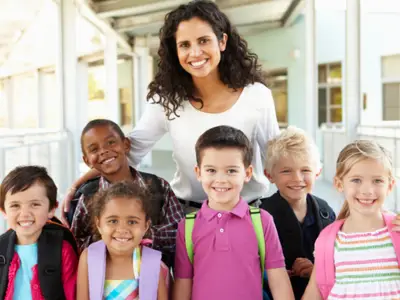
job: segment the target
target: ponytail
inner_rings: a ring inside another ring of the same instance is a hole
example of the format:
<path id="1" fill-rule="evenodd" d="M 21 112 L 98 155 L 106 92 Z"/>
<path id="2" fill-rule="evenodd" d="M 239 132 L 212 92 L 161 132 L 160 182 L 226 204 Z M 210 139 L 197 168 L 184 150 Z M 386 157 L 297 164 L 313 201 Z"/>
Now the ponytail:
<path id="1" fill-rule="evenodd" d="M 337 217 L 337 221 L 338 220 L 346 219 L 349 215 L 350 214 L 349 207 L 347 200 L 346 199 Z"/>

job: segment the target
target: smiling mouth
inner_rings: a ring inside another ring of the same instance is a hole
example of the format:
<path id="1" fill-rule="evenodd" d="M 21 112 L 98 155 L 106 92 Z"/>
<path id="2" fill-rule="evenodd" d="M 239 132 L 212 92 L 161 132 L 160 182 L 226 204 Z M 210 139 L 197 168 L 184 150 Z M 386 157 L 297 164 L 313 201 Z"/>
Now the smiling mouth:
<path id="1" fill-rule="evenodd" d="M 195 62 L 191 62 L 189 63 L 192 67 L 196 68 L 200 68 L 201 67 L 207 63 L 208 59 L 203 59 L 205 60 Z"/>
<path id="2" fill-rule="evenodd" d="M 356 199 L 360 204 L 368 206 L 373 205 L 375 203 L 376 199 L 362 199 L 356 198 Z"/>
<path id="3" fill-rule="evenodd" d="M 22 228 L 27 228 L 34 224 L 34 221 L 19 221 L 21 222 L 17 222 L 19 226 L 24 227 Z"/>
<path id="4" fill-rule="evenodd" d="M 289 189 L 294 190 L 301 190 L 305 188 L 307 186 L 294 186 L 292 187 L 288 187 Z"/>
<path id="5" fill-rule="evenodd" d="M 114 238 L 112 239 L 120 243 L 126 243 L 132 240 L 132 238 L 115 238 L 117 237 Z"/>
<path id="6" fill-rule="evenodd" d="M 107 159 L 101 162 L 101 164 L 107 164 L 105 165 L 112 163 L 116 158 L 117 157 L 113 157 L 108 159 Z"/>
<path id="7" fill-rule="evenodd" d="M 226 192 L 232 189 L 228 188 L 219 188 L 213 187 L 214 190 L 218 192 Z"/>

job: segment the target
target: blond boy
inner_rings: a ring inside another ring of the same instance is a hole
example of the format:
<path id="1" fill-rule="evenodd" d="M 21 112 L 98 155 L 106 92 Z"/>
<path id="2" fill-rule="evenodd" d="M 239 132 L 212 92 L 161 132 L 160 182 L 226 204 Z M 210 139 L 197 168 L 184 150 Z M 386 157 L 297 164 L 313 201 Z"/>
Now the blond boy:
<path id="1" fill-rule="evenodd" d="M 321 169 L 320 156 L 315 142 L 305 134 L 304 130 L 294 127 L 289 127 L 268 143 L 267 152 L 267 162 L 265 168 L 265 174 L 271 182 L 277 186 L 278 191 L 270 197 L 263 199 L 261 207 L 266 210 L 273 216 L 285 257 L 285 264 L 291 279 L 291 283 L 296 299 L 301 299 L 312 271 L 314 259 L 313 254 L 315 241 L 322 229 L 334 221 L 335 214 L 327 202 L 311 194 L 316 179 L 320 173 Z"/>

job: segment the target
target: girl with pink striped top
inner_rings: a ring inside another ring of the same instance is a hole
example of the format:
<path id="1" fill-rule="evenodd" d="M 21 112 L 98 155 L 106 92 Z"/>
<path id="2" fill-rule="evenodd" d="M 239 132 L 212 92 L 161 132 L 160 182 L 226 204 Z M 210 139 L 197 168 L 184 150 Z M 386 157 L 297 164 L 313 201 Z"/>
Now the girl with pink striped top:
<path id="1" fill-rule="evenodd" d="M 316 242 L 315 249 L 315 263 L 313 272 L 303 298 L 308 300 L 325 299 L 333 300 L 370 299 L 400 299 L 400 270 L 399 266 L 400 246 L 400 233 L 393 231 L 393 223 L 394 215 L 383 213 L 382 207 L 386 198 L 391 191 L 394 185 L 393 167 L 390 153 L 374 141 L 359 140 L 347 145 L 339 155 L 334 183 L 339 192 L 344 193 L 345 201 L 336 221 L 323 230 Z"/>

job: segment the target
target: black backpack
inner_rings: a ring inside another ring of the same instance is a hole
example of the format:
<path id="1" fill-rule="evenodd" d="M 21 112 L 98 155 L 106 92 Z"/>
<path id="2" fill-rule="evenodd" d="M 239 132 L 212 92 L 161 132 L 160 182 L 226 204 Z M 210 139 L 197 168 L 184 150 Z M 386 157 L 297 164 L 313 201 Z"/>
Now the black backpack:
<path id="1" fill-rule="evenodd" d="M 70 244 L 78 256 L 78 251 L 75 239 L 70 230 L 62 225 L 58 224 L 58 220 L 54 219 L 55 222 L 50 221 L 44 226 L 41 234 L 38 240 L 38 274 L 41 290 L 43 295 L 46 300 L 65 300 L 64 289 L 62 283 L 61 265 L 62 255 L 62 244 L 65 239 Z M 14 256 L 16 239 L 16 232 L 13 230 L 9 230 L 0 236 L 0 298 L 4 300 L 8 284 L 8 273 L 10 264 Z"/>

